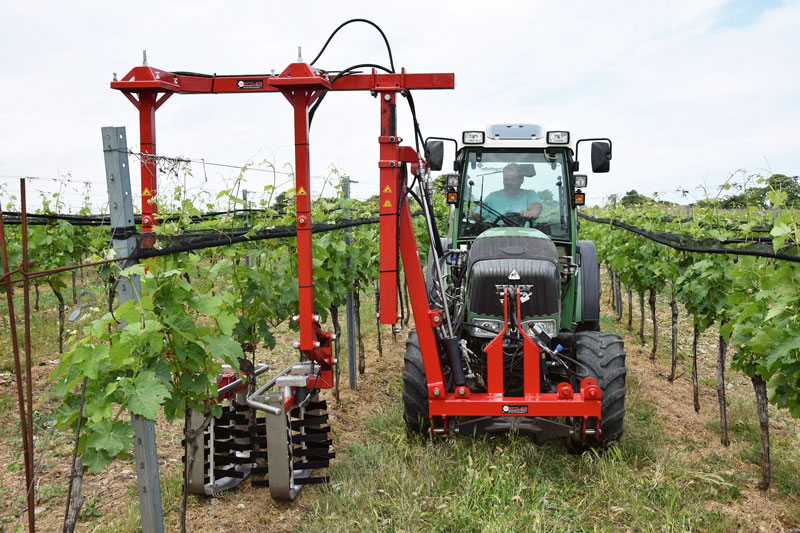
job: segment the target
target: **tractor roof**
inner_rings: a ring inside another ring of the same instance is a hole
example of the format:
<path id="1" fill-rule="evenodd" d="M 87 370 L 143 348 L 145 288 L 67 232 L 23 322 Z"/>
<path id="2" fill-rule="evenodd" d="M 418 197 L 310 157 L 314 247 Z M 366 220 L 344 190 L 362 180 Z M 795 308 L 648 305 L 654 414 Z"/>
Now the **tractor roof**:
<path id="1" fill-rule="evenodd" d="M 547 129 L 543 123 L 520 123 L 508 122 L 487 125 L 485 130 L 468 130 L 463 133 L 459 148 L 464 148 L 472 146 L 482 146 L 488 148 L 533 148 L 562 147 L 573 148 L 568 132 L 564 130 L 557 130 Z M 548 142 L 548 133 L 561 132 L 567 133 L 567 142 Z M 466 134 L 472 134 L 472 142 L 463 142 L 468 139 Z"/>

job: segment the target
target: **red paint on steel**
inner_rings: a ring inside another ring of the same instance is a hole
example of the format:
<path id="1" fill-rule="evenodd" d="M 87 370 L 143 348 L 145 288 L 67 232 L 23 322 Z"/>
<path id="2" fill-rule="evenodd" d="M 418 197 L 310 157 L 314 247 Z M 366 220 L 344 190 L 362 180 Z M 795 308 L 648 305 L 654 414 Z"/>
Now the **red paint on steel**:
<path id="1" fill-rule="evenodd" d="M 541 392 L 540 375 L 540 364 L 542 353 L 539 348 L 528 335 L 523 328 L 519 327 L 522 323 L 521 314 L 521 300 L 520 291 L 518 288 L 515 295 L 516 299 L 516 310 L 519 333 L 523 340 L 523 363 L 524 367 L 523 384 L 524 395 L 537 394 Z"/>
<path id="2" fill-rule="evenodd" d="M 504 390 L 503 373 L 503 338 L 508 328 L 508 289 L 503 289 L 504 307 L 504 327 L 484 349 L 487 356 L 487 392 L 491 394 L 502 394 Z"/>
<path id="3" fill-rule="evenodd" d="M 379 276 L 380 302 L 379 319 L 381 324 L 394 324 L 398 321 L 397 301 L 398 255 L 397 257 L 399 200 L 404 186 L 401 181 L 402 175 L 399 162 L 399 139 L 396 134 L 396 94 L 393 90 L 380 93 L 380 135 L 379 139 L 380 149 L 379 173 L 380 177 L 379 208 L 379 230 L 380 234 L 379 251 Z"/>
<path id="4" fill-rule="evenodd" d="M 402 200 L 400 208 L 400 249 L 408 288 L 411 307 L 415 318 L 415 323 L 428 385 L 429 398 L 433 398 L 433 390 L 438 387 L 440 391 L 440 397 L 444 396 L 444 380 L 440 360 L 439 351 L 434 331 L 429 320 L 425 320 L 430 310 L 412 222 L 410 210 L 407 201 Z"/>
<path id="5" fill-rule="evenodd" d="M 279 76 L 271 79 L 272 85 L 278 88 L 294 108 L 295 150 L 295 183 L 298 272 L 299 325 L 300 331 L 299 350 L 304 351 L 314 350 L 320 341 L 314 334 L 313 262 L 312 256 L 311 207 L 309 137 L 309 108 L 317 99 L 322 91 L 330 87 L 330 83 L 304 63 L 292 63 Z"/>
<path id="6" fill-rule="evenodd" d="M 430 416 L 467 416 L 471 417 L 484 416 L 534 416 L 547 417 L 560 416 L 583 417 L 600 417 L 601 409 L 601 402 L 595 399 L 585 398 L 582 393 L 576 393 L 572 399 L 560 399 L 557 393 L 543 393 L 518 397 L 507 397 L 501 394 L 481 393 L 472 393 L 469 399 L 459 399 L 455 393 L 444 394 L 441 400 L 429 401 L 429 410 Z M 524 406 L 527 410 L 518 409 L 513 412 L 503 412 L 503 405 Z"/>
<path id="7" fill-rule="evenodd" d="M 147 157 L 156 155 L 156 126 L 155 117 L 157 93 L 152 90 L 144 90 L 139 93 L 138 105 L 140 130 L 141 174 L 142 222 L 142 233 L 152 232 L 152 228 L 155 224 L 155 215 L 157 211 L 157 204 L 155 200 L 157 189 L 157 166 L 155 157 Z"/>
<path id="8" fill-rule="evenodd" d="M 276 92 L 279 85 L 287 85 L 287 81 L 281 81 L 283 74 L 274 76 L 270 75 L 228 75 L 220 76 L 175 74 L 171 72 L 146 66 L 135 67 L 120 80 L 111 82 L 111 89 L 138 91 L 148 89 L 165 92 L 188 94 L 234 93 L 238 94 Z M 381 91 L 385 90 L 396 91 L 411 89 L 452 89 L 454 85 L 454 73 L 431 73 L 409 74 L 404 72 L 396 73 L 376 74 L 374 70 L 369 74 L 353 74 L 342 77 L 330 84 L 330 90 L 341 91 L 357 91 L 362 90 Z M 306 72 L 299 76 L 295 75 L 289 83 L 302 84 L 309 80 L 328 79 L 326 74 L 310 67 Z"/>

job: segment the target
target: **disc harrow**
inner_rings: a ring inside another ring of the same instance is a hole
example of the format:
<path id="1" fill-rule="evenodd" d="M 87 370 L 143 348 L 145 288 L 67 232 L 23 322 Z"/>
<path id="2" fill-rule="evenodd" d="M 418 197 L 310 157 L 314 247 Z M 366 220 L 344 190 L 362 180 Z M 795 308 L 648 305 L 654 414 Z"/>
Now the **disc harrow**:
<path id="1" fill-rule="evenodd" d="M 272 499 L 293 500 L 305 485 L 327 483 L 330 477 L 319 472 L 328 468 L 334 456 L 328 423 L 327 402 L 319 399 L 319 392 L 308 388 L 306 383 L 315 381 L 315 372 L 310 363 L 299 363 L 290 366 L 257 391 L 248 396 L 246 391 L 240 390 L 232 397 L 224 399 L 223 414 L 218 418 L 211 417 L 202 433 L 195 436 L 189 475 L 189 493 L 201 495 L 211 495 L 234 488 L 250 478 L 251 486 L 269 488 Z M 199 429 L 205 421 L 207 415 L 193 411 L 189 417 L 190 429 Z"/>

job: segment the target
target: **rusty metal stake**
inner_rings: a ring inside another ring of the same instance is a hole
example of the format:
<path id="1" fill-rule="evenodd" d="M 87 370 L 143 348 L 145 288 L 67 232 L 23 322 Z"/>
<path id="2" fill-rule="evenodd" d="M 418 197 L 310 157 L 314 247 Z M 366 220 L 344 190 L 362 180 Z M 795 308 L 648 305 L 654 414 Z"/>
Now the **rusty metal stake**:
<path id="1" fill-rule="evenodd" d="M 2 209 L 0 206 L 0 255 L 5 276 L 5 284 L 7 299 L 13 355 L 14 359 L 15 375 L 20 422 L 20 427 L 23 445 L 23 452 L 25 471 L 26 487 L 32 486 L 33 476 L 33 469 L 32 458 L 29 452 L 28 423 L 26 413 L 23 387 L 19 346 L 18 342 L 12 284 L 10 278 L 10 270 L 7 251 L 7 244 L 5 236 L 5 230 L 2 218 Z M 34 495 L 28 491 L 27 498 L 27 505 L 29 532 L 35 532 Z"/>
<path id="2" fill-rule="evenodd" d="M 28 228 L 27 221 L 26 188 L 25 178 L 20 178 L 20 197 L 22 214 L 21 221 L 22 261 L 20 267 L 20 272 L 23 278 L 24 327 L 25 349 L 26 382 L 28 429 L 28 442 L 31 464 L 35 465 L 34 440 L 32 388 L 32 365 L 30 321 L 30 283 L 28 277 Z M 32 470 L 31 477 L 27 490 L 30 496 L 34 481 L 34 473 Z"/>

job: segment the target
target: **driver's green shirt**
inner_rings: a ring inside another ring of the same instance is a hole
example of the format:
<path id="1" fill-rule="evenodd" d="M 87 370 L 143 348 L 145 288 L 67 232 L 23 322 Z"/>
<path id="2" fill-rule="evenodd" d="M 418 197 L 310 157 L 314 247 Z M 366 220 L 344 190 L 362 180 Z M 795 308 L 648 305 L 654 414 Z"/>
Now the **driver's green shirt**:
<path id="1" fill-rule="evenodd" d="M 502 214 L 515 212 L 518 213 L 528 209 L 531 203 L 539 203 L 541 202 L 537 192 L 533 190 L 520 189 L 516 196 L 510 196 L 503 190 L 495 191 L 489 194 L 483 202 L 488 207 Z M 481 216 L 484 218 L 496 218 L 491 209 L 481 209 Z"/>

